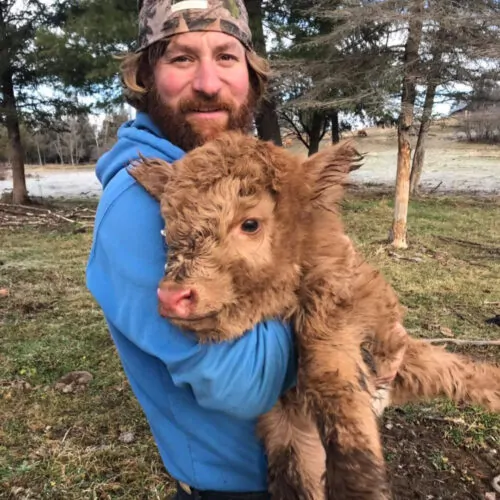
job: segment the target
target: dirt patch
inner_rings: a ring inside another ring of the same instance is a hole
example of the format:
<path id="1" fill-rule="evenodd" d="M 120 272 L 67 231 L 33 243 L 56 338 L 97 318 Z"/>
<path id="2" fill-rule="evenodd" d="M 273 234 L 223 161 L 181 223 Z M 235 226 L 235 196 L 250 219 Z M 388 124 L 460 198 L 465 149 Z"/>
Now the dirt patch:
<path id="1" fill-rule="evenodd" d="M 491 445 L 488 441 L 482 446 L 472 445 L 473 437 L 467 435 L 467 423 L 454 423 L 451 419 L 448 421 L 440 415 L 426 415 L 422 413 L 418 416 L 409 418 L 404 410 L 391 411 L 391 416 L 386 417 L 383 432 L 386 456 L 389 464 L 395 499 L 419 499 L 423 500 L 440 499 L 471 499 L 484 500 L 486 493 L 493 492 L 492 480 L 500 471 L 499 443 L 493 439 Z M 456 444 L 459 439 L 462 443 Z M 465 437 L 459 436 L 465 433 Z"/>

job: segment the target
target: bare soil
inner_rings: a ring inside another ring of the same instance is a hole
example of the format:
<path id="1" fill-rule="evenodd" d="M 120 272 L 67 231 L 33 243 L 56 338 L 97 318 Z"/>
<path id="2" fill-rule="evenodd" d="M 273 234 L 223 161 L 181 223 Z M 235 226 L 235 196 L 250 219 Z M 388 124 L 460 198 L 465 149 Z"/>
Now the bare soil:
<path id="1" fill-rule="evenodd" d="M 412 416 L 403 410 L 393 411 L 385 420 L 385 425 L 392 430 L 383 429 L 384 440 L 387 459 L 389 463 L 395 499 L 416 499 L 420 500 L 441 499 L 467 499 L 484 500 L 487 493 L 497 494 L 492 486 L 493 476 L 500 472 L 500 458 L 498 454 L 498 443 L 490 443 L 487 438 L 483 448 L 471 445 L 474 438 L 466 435 L 468 428 L 478 424 L 462 422 L 463 417 L 456 417 L 447 422 L 441 414 L 433 412 L 424 412 L 422 408 L 416 415 Z"/>

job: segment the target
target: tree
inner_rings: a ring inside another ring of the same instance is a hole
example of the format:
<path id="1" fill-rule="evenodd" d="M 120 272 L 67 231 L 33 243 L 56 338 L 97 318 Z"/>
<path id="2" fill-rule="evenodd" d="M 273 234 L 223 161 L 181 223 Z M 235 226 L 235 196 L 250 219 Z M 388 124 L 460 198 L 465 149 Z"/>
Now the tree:
<path id="1" fill-rule="evenodd" d="M 278 118 L 276 111 L 276 102 L 272 90 L 269 95 L 265 96 L 262 100 L 259 110 L 256 117 L 256 125 L 260 138 L 264 140 L 271 140 L 277 145 L 282 146 L 282 142 Z M 252 33 L 254 46 L 257 53 L 263 57 L 267 57 L 267 52 L 263 27 L 263 20 L 264 14 L 261 0 L 245 0 L 245 2 L 249 17 L 249 22 Z M 271 89 L 273 83 L 271 79 L 270 85 Z"/>
<path id="2" fill-rule="evenodd" d="M 488 143 L 500 143 L 500 84 L 496 78 L 491 78 L 488 74 L 475 84 L 465 109 L 466 113 L 464 123 L 467 139 L 469 142 Z"/>
<path id="3" fill-rule="evenodd" d="M 26 187 L 24 165 L 25 159 L 20 130 L 21 123 L 43 125 L 46 129 L 61 116 L 88 111 L 89 105 L 76 105 L 73 97 L 76 89 L 83 94 L 91 95 L 100 94 L 102 104 L 110 103 L 115 97 L 117 85 L 108 85 L 117 79 L 117 61 L 113 61 L 112 54 L 125 49 L 135 37 L 136 3 L 131 0 L 120 2 L 116 0 L 88 0 L 79 2 L 75 0 L 58 0 L 48 3 L 41 0 L 25 0 L 21 7 L 16 0 L 1 0 L 0 5 L 0 82 L 1 88 L 0 121 L 7 129 L 9 145 L 9 155 L 13 173 L 13 188 L 12 199 L 14 203 L 28 203 L 29 199 Z"/>
<path id="4" fill-rule="evenodd" d="M 0 121 L 6 126 L 9 148 L 9 155 L 12 166 L 13 176 L 13 203 L 26 203 L 28 199 L 24 170 L 24 154 L 21 142 L 20 123 L 19 117 L 21 104 L 16 97 L 15 88 L 17 82 L 21 81 L 28 85 L 34 80 L 34 71 L 30 64 L 33 49 L 29 42 L 33 37 L 40 22 L 51 22 L 48 12 L 40 2 L 27 0 L 24 10 L 16 9 L 15 0 L 5 0 L 0 3 L 0 73 L 2 99 L 0 105 Z"/>
<path id="5" fill-rule="evenodd" d="M 115 143 L 118 129 L 122 124 L 130 119 L 130 118 L 122 108 L 117 111 L 106 115 L 102 123 L 102 126 L 99 131 L 96 131 L 95 139 L 96 145 L 96 151 L 95 158 L 100 157 L 104 152 L 109 150 L 113 145 Z"/>
<path id="6" fill-rule="evenodd" d="M 410 193 L 413 194 L 417 193 L 424 162 L 425 152 L 425 143 L 430 127 L 436 92 L 439 82 L 438 68 L 443 56 L 441 48 L 437 47 L 434 52 L 432 62 L 435 64 L 428 74 L 426 91 L 417 142 L 411 168 L 410 179 Z"/>
<path id="7" fill-rule="evenodd" d="M 337 143 L 340 138 L 339 114 L 364 116 L 379 113 L 383 102 L 394 86 L 393 53 L 387 47 L 384 37 L 389 27 L 389 23 L 379 22 L 369 23 L 363 12 L 359 25 L 343 14 L 352 7 L 348 2 L 340 0 L 323 0 L 310 7 L 310 3 L 303 0 L 291 0 L 280 4 L 282 8 L 275 13 L 274 25 L 281 23 L 280 28 L 274 28 L 277 38 L 285 38 L 288 43 L 279 44 L 273 61 L 275 69 L 279 72 L 281 85 L 280 92 L 279 111 L 311 153 L 317 150 L 319 141 L 327 129 L 331 130 L 332 141 Z M 388 68 L 381 72 L 384 65 Z"/>
<path id="8" fill-rule="evenodd" d="M 68 163 L 72 165 L 80 164 L 83 161 L 89 161 L 94 144 L 95 136 L 87 115 L 81 113 L 81 115 L 65 117 L 61 124 L 59 133 L 57 131 L 56 142 L 59 155 L 61 159 L 61 163 Z"/>
<path id="9" fill-rule="evenodd" d="M 394 217 L 389 239 L 393 246 L 397 248 L 407 248 L 407 219 L 409 195 L 410 166 L 411 156 L 410 128 L 413 124 L 413 120 L 418 74 L 419 51 L 422 34 L 423 22 L 422 14 L 424 9 L 425 0 L 414 0 L 410 10 L 408 34 L 405 48 L 402 83 L 401 112 L 398 127 L 398 150 L 395 198 Z"/>
<path id="10" fill-rule="evenodd" d="M 500 3 L 496 0 L 485 0 L 480 2 L 473 0 L 440 0 L 426 3 L 427 16 L 424 27 L 420 59 L 422 82 L 426 85 L 425 99 L 422 112 L 419 134 L 411 169 L 410 186 L 411 194 L 417 193 L 425 155 L 425 142 L 430 127 L 435 97 L 439 94 L 442 101 L 456 99 L 458 95 L 463 98 L 462 94 L 452 90 L 446 91 L 447 87 L 459 84 L 475 88 L 486 77 L 498 80 L 500 55 L 500 40 L 498 33 L 500 22 L 499 15 Z"/>
<path id="11" fill-rule="evenodd" d="M 385 104 L 397 96 L 401 102 L 398 125 L 398 159 L 396 181 L 394 218 L 389 239 L 395 247 L 406 247 L 406 230 L 409 194 L 410 173 L 413 169 L 413 183 L 417 187 L 425 150 L 425 139 L 429 129 L 435 97 L 439 92 L 441 99 L 444 94 L 441 88 L 454 83 L 472 84 L 486 69 L 490 72 L 491 63 L 499 59 L 500 47 L 499 36 L 499 0 L 363 0 L 354 2 L 347 0 L 321 0 L 305 12 L 309 15 L 330 22 L 331 31 L 316 34 L 308 43 L 321 48 L 321 58 L 300 61 L 312 78 L 313 84 L 306 94 L 310 105 L 330 107 L 341 110 L 347 105 L 362 109 L 370 116 L 374 117 L 386 114 Z M 418 85 L 426 87 L 425 99 L 418 142 L 412 165 L 410 134 L 417 108 Z"/>

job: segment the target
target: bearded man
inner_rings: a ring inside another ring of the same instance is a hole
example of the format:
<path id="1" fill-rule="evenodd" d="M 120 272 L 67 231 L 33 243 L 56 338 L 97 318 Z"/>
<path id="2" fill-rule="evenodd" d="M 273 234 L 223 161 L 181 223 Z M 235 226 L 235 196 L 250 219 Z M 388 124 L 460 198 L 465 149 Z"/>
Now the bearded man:
<path id="1" fill-rule="evenodd" d="M 159 205 L 127 172 L 127 167 L 141 155 L 165 160 L 171 163 L 224 130 L 251 131 L 255 111 L 267 83 L 268 65 L 252 48 L 248 17 L 243 0 L 146 0 L 139 5 L 139 49 L 122 60 L 122 71 L 125 99 L 137 109 L 137 117 L 121 126 L 115 146 L 98 160 L 96 174 L 103 187 L 96 217 L 93 243 L 87 267 L 87 286 L 101 308 L 132 389 L 145 414 L 166 469 L 177 482 L 176 498 L 219 499 L 267 499 L 267 463 L 262 443 L 257 438 L 255 428 L 258 417 L 271 409 L 283 393 L 295 383 L 297 366 L 291 328 L 277 319 L 259 324 L 235 342 L 203 345 L 161 317 L 158 311 L 157 286 L 163 274 L 167 249 L 161 234 L 163 226 Z"/>

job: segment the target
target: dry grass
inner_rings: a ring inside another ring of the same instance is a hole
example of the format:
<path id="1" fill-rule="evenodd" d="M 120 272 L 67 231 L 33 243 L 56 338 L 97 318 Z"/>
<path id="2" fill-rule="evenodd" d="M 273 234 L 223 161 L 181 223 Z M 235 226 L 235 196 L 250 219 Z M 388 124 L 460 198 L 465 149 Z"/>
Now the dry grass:
<path id="1" fill-rule="evenodd" d="M 72 499 L 167 499 L 171 483 L 162 466 L 145 419 L 128 386 L 100 311 L 86 290 L 84 272 L 92 234 L 75 232 L 73 226 L 62 221 L 57 227 L 0 227 L 0 288 L 9 289 L 9 295 L 0 299 L 0 413 L 0 498 Z M 485 199 L 428 197 L 412 202 L 410 209 L 410 249 L 396 253 L 407 260 L 392 256 L 384 242 L 392 215 L 392 196 L 378 192 L 350 194 L 345 204 L 348 229 L 366 256 L 380 268 L 395 286 L 408 310 L 408 326 L 415 335 L 437 337 L 445 327 L 457 338 L 499 338 L 500 327 L 484 323 L 500 311 L 498 307 L 485 303 L 500 301 L 500 227 L 498 222 L 499 202 Z M 500 417 L 439 402 L 435 405 L 417 405 L 388 411 L 384 430 L 388 460 L 391 466 L 398 498 L 483 498 L 492 476 L 500 467 L 498 455 L 490 465 L 481 458 L 500 446 Z M 88 370 L 94 377 L 87 391 L 64 395 L 53 388 L 59 377 L 72 370 Z M 480 357 L 500 361 L 499 348 L 483 348 L 469 352 Z M 132 443 L 122 442 L 119 437 L 125 432 L 133 433 Z M 23 387 L 21 381 L 29 382 L 31 388 Z"/>

